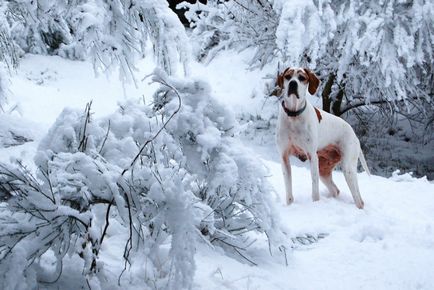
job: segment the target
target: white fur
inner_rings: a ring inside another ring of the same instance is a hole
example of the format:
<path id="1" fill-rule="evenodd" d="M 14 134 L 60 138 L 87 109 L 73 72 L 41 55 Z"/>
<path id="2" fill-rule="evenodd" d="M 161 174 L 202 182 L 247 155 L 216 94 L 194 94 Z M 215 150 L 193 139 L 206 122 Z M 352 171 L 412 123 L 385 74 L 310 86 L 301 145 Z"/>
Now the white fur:
<path id="1" fill-rule="evenodd" d="M 312 199 L 315 201 L 319 200 L 319 168 L 317 152 L 330 144 L 338 145 L 341 150 L 342 157 L 341 164 L 344 175 L 357 207 L 361 209 L 364 207 L 364 203 L 360 195 L 357 178 L 357 162 L 360 157 L 363 168 L 369 173 L 358 139 L 350 125 L 342 119 L 324 111 L 320 110 L 322 119 L 319 123 L 314 107 L 308 101 L 306 97 L 308 86 L 309 85 L 298 80 L 299 73 L 306 72 L 300 68 L 295 68 L 292 78 L 284 81 L 281 97 L 289 110 L 294 111 L 299 110 L 307 101 L 307 106 L 304 112 L 300 115 L 296 117 L 288 117 L 279 102 L 279 113 L 276 138 L 278 148 L 280 152 L 282 167 L 286 190 L 286 202 L 289 206 L 293 201 L 293 195 L 291 175 L 291 168 L 289 160 L 290 149 L 295 145 L 300 148 L 311 157 L 310 164 L 312 183 Z M 331 177 L 327 179 L 320 178 L 333 196 L 337 196 L 339 192 Z M 293 80 L 297 81 L 298 85 L 298 98 L 292 94 L 289 97 L 287 93 L 288 83 Z"/>

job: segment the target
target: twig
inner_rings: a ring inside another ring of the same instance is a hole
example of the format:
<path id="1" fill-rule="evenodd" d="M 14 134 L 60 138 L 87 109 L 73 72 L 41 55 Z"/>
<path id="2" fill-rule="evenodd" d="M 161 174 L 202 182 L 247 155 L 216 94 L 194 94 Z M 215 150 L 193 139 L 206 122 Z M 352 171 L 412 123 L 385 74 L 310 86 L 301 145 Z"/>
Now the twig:
<path id="1" fill-rule="evenodd" d="M 79 151 L 84 152 L 86 148 L 87 142 L 86 129 L 87 131 L 87 124 L 89 123 L 90 119 L 90 111 L 92 103 L 92 101 L 90 101 L 90 102 L 86 104 L 85 112 L 86 114 L 84 123 L 83 134 L 80 141 L 78 148 Z"/>
<path id="2" fill-rule="evenodd" d="M 180 95 L 178 91 L 172 86 L 162 79 L 158 79 L 160 80 L 156 81 L 168 87 L 174 91 L 177 96 L 179 103 L 178 101 L 178 106 L 177 108 L 166 121 L 163 125 L 152 138 L 148 139 L 142 146 L 137 154 L 132 161 L 129 166 L 122 171 L 121 176 L 123 176 L 128 170 L 132 168 L 148 144 L 155 140 L 159 135 L 166 127 L 167 125 L 178 112 L 180 111 L 182 103 Z"/>
<path id="3" fill-rule="evenodd" d="M 100 248 L 100 247 L 102 244 L 108 228 L 109 224 L 110 211 L 111 207 L 113 204 L 113 200 L 111 200 L 107 208 L 105 219 L 106 222 L 104 227 L 102 235 L 99 242 L 99 247 L 96 252 L 96 255 L 98 255 Z"/>
<path id="4" fill-rule="evenodd" d="M 279 247 L 279 249 L 282 253 L 283 252 L 285 260 L 285 265 L 288 266 L 288 262 L 287 258 L 286 247 L 282 245 L 282 246 Z"/>
<path id="5" fill-rule="evenodd" d="M 110 129 L 111 123 L 109 119 L 108 124 L 108 126 L 106 134 L 101 146 L 99 151 L 98 154 L 102 154 L 101 153 L 104 147 L 107 140 Z"/>

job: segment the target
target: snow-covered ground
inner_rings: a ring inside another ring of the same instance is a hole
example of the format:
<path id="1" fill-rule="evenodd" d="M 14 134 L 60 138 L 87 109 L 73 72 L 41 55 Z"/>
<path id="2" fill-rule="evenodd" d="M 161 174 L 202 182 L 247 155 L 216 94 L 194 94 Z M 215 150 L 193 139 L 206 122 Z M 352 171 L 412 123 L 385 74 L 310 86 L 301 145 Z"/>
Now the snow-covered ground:
<path id="1" fill-rule="evenodd" d="M 287 249 L 287 267 L 283 253 L 275 251 L 270 258 L 267 241 L 260 239 L 251 248 L 249 252 L 257 266 L 228 257 L 222 251 L 203 244 L 197 249 L 196 260 L 195 288 L 200 289 L 432 289 L 434 284 L 434 184 L 423 178 L 413 178 L 408 173 L 387 178 L 360 173 L 358 177 L 365 206 L 365 210 L 358 210 L 354 204 L 341 172 L 335 172 L 335 181 L 342 194 L 336 199 L 328 196 L 324 187 L 320 187 L 321 201 L 312 203 L 310 192 L 310 173 L 304 165 L 297 162 L 293 169 L 293 180 L 295 202 L 290 207 L 283 205 L 284 187 L 276 152 L 272 140 L 263 145 L 246 142 L 246 146 L 251 147 L 269 170 L 269 179 L 275 190 L 269 193 L 276 196 L 276 207 L 289 240 L 296 237 L 325 235 L 323 239 L 309 245 L 294 241 L 294 249 Z M 149 98 L 154 88 L 145 81 L 139 82 L 137 88 L 130 84 L 123 87 L 116 76 L 95 76 L 90 63 L 70 61 L 55 57 L 28 55 L 22 62 L 11 82 L 12 103 L 17 102 L 22 118 L 16 113 L 2 120 L 3 127 L 12 126 L 22 129 L 24 134 L 34 141 L 20 145 L 0 149 L 0 161 L 6 161 L 11 157 L 18 157 L 30 163 L 39 141 L 65 106 L 84 109 L 86 102 L 93 101 L 93 112 L 100 117 L 115 110 L 117 102 L 130 98 Z M 261 114 L 264 101 L 262 95 L 265 72 L 272 72 L 273 64 L 261 71 L 247 71 L 244 61 L 249 55 L 248 51 L 241 53 L 226 52 L 218 56 L 206 67 L 200 64 L 192 64 L 192 76 L 203 78 L 211 84 L 214 96 L 237 113 Z M 117 243 L 116 230 L 111 230 L 108 244 L 103 247 L 102 258 L 116 277 L 123 268 L 109 264 L 119 262 L 123 244 Z M 130 286 L 123 283 L 119 289 L 141 289 L 134 275 L 141 275 L 140 270 L 129 274 Z M 141 64 L 139 80 L 153 70 L 153 62 L 144 60 Z M 74 278 L 62 277 L 66 284 Z"/>

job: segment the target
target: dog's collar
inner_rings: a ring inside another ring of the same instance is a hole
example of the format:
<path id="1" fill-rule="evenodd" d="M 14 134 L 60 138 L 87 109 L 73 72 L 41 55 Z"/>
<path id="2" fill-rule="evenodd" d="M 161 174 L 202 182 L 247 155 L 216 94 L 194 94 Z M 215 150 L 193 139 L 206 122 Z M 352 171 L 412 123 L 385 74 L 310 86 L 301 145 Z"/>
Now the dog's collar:
<path id="1" fill-rule="evenodd" d="M 286 108 L 283 99 L 281 103 L 281 104 L 286 114 L 290 117 L 296 117 L 302 114 L 306 108 L 307 106 L 307 102 L 305 99 L 305 103 L 303 107 L 299 110 L 295 111 L 291 111 L 287 108 Z"/>

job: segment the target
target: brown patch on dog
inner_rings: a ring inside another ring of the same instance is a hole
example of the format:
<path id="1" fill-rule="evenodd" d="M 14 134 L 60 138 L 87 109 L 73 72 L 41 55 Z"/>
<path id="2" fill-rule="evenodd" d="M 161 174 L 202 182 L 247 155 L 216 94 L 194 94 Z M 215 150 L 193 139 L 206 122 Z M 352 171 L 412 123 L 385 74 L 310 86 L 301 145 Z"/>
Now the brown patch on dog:
<path id="1" fill-rule="evenodd" d="M 321 122 L 322 118 L 321 112 L 315 107 L 314 108 L 319 122 Z"/>
<path id="2" fill-rule="evenodd" d="M 317 77 L 313 72 L 306 68 L 304 68 L 304 69 L 308 76 L 309 85 L 308 86 L 308 90 L 311 95 L 314 95 L 316 92 L 320 83 L 320 81 Z"/>
<path id="3" fill-rule="evenodd" d="M 279 87 L 281 90 L 283 87 L 284 78 L 283 80 L 283 74 L 279 74 L 278 72 L 278 76 L 277 74 L 275 85 Z"/>
<path id="4" fill-rule="evenodd" d="M 293 69 L 289 67 L 284 71 L 283 76 L 283 77 L 289 79 L 290 77 L 291 79 L 294 73 L 294 69 Z"/>
<path id="5" fill-rule="evenodd" d="M 317 152 L 319 163 L 319 174 L 322 176 L 330 176 L 331 173 L 336 165 L 341 161 L 342 157 L 340 149 L 335 145 L 331 144 L 318 151 Z"/>
<path id="6" fill-rule="evenodd" d="M 298 75 L 304 77 L 305 80 L 301 82 L 305 83 L 308 83 L 309 79 L 309 76 L 305 73 L 304 69 L 301 69 L 297 71 Z"/>
<path id="7" fill-rule="evenodd" d="M 281 74 L 278 73 L 276 81 L 276 85 L 281 89 L 283 89 L 284 78 L 284 74 L 286 73 L 289 68 L 285 69 Z"/>
<path id="8" fill-rule="evenodd" d="M 283 89 L 284 81 L 284 79 L 288 77 L 292 77 L 293 73 L 294 73 L 294 69 L 292 69 L 289 67 L 288 66 L 280 75 L 279 73 L 276 79 L 276 85 L 281 89 Z"/>

